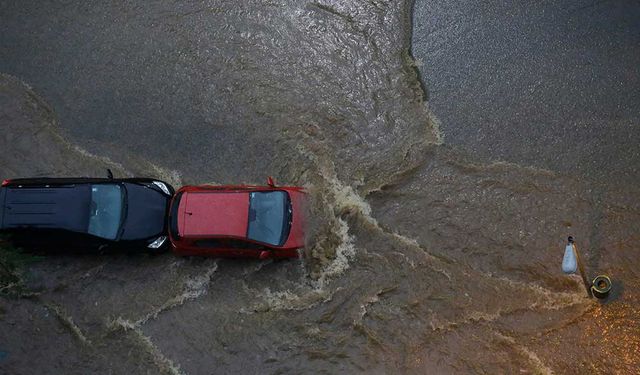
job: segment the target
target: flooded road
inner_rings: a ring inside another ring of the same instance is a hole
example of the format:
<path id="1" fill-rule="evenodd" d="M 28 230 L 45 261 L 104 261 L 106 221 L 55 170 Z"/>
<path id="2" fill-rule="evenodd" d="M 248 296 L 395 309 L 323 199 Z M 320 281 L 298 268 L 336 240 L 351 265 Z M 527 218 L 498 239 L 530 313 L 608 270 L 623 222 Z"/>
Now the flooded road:
<path id="1" fill-rule="evenodd" d="M 447 64 L 447 49 L 454 55 L 459 33 L 441 32 L 441 55 L 428 55 L 432 33 L 418 34 L 430 24 L 457 12 L 418 1 L 414 13 L 414 54 L 422 63 L 411 58 L 412 3 L 379 1 L 301 2 L 288 1 L 123 3 L 4 2 L 0 4 L 0 77 L 0 125 L 3 129 L 0 174 L 9 177 L 40 175 L 101 175 L 107 166 L 120 175 L 154 175 L 174 183 L 261 183 L 269 173 L 282 183 L 306 185 L 310 193 L 312 225 L 303 259 L 283 262 L 116 255 L 47 258 L 30 266 L 23 276 L 24 286 L 0 298 L 0 370 L 11 374 L 56 373 L 224 374 L 229 373 L 543 373 L 635 374 L 640 366 L 640 279 L 637 241 L 640 237 L 637 174 L 627 168 L 635 160 L 632 147 L 621 165 L 607 158 L 593 164 L 594 173 L 566 173 L 580 163 L 569 154 L 553 163 L 535 163 L 531 149 L 516 153 L 526 136 L 500 139 L 504 153 L 491 151 L 476 134 L 522 133 L 520 112 L 505 104 L 491 122 L 468 96 L 450 97 L 455 81 L 443 87 L 431 67 Z M 614 294 L 606 304 L 586 298 L 580 279 L 561 274 L 560 264 L 567 235 L 575 235 L 591 276 L 607 272 L 614 281 Z M 636 66 L 631 66 L 630 79 L 620 95 L 628 110 L 618 117 L 604 107 L 600 118 L 619 117 L 638 128 L 633 92 Z M 538 147 L 559 128 L 552 121 L 532 143 L 541 154 L 550 155 L 556 146 Z M 598 171 L 602 168 L 631 177 L 625 185 L 608 184 Z M 619 133 L 613 121 L 611 132 L 633 145 L 633 133 Z M 574 140 L 587 148 L 595 141 L 587 137 Z M 455 102 L 468 111 L 456 118 Z M 421 74 L 429 95 L 422 91 L 416 66 Z M 570 103 L 571 94 L 555 94 Z M 609 149 L 625 153 L 607 142 Z"/>
<path id="2" fill-rule="evenodd" d="M 634 1 L 595 1 L 573 0 L 561 2 L 543 1 L 525 5 L 514 2 L 492 1 L 482 2 L 417 0 L 414 13 L 413 52 L 420 67 L 432 110 L 441 121 L 447 143 L 463 147 L 477 158 L 503 160 L 585 177 L 592 181 L 614 180 L 616 184 L 638 184 L 640 159 L 639 145 L 640 99 L 640 6 Z"/>

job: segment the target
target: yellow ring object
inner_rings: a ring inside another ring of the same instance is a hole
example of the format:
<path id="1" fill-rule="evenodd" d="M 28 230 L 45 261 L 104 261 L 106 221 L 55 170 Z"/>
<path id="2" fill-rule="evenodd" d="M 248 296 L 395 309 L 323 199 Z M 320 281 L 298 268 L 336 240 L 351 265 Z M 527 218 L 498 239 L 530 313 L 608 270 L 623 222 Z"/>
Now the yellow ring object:
<path id="1" fill-rule="evenodd" d="M 606 275 L 600 275 L 595 278 L 592 282 L 591 290 L 594 296 L 598 298 L 606 298 L 611 290 L 612 284 L 610 278 Z"/>

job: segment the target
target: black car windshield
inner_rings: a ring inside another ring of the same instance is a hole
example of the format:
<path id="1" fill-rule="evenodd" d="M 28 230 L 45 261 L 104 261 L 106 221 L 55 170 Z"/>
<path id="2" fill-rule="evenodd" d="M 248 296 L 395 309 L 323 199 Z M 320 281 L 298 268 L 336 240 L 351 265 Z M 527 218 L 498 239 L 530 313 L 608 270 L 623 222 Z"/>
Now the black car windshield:
<path id="1" fill-rule="evenodd" d="M 288 194 L 284 191 L 272 191 L 268 192 L 250 192 L 249 217 L 247 237 L 252 240 L 258 241 L 277 246 L 282 245 L 288 235 L 290 223 L 290 206 Z"/>
<path id="2" fill-rule="evenodd" d="M 121 186 L 114 184 L 95 184 L 91 186 L 91 197 L 88 233 L 103 238 L 111 240 L 115 240 L 118 235 L 123 213 L 123 194 Z"/>

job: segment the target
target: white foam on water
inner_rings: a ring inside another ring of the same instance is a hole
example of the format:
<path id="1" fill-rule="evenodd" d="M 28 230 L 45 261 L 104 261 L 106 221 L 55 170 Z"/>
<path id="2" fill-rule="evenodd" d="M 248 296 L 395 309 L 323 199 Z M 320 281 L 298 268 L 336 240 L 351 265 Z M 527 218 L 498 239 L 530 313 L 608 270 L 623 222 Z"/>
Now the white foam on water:
<path id="1" fill-rule="evenodd" d="M 392 231 L 384 229 L 372 215 L 372 209 L 369 203 L 350 186 L 345 184 L 338 178 L 333 160 L 319 156 L 301 143 L 296 145 L 297 151 L 313 162 L 317 169 L 319 175 L 322 179 L 322 186 L 316 188 L 315 190 L 325 193 L 324 200 L 333 210 L 337 224 L 337 234 L 341 241 L 336 250 L 336 256 L 324 269 L 316 282 L 318 288 L 324 288 L 327 282 L 345 272 L 349 267 L 349 262 L 356 256 L 356 249 L 354 245 L 354 238 L 349 233 L 349 227 L 346 221 L 341 218 L 342 214 L 353 212 L 358 213 L 358 218 L 363 220 L 371 228 L 385 235 L 391 236 L 395 240 L 406 246 L 419 250 L 431 260 L 437 260 L 430 253 L 419 244 L 417 240 Z M 446 276 L 451 281 L 451 276 L 444 269 L 434 269 Z"/>
<path id="2" fill-rule="evenodd" d="M 182 305 L 188 301 L 197 299 L 206 293 L 211 280 L 212 275 L 218 270 L 218 264 L 214 263 L 213 267 L 208 268 L 207 271 L 200 275 L 197 275 L 184 281 L 182 293 L 169 299 L 158 308 L 137 321 L 134 324 L 137 328 L 151 319 L 155 319 L 163 312 Z"/>
<path id="3" fill-rule="evenodd" d="M 378 225 L 377 220 L 370 215 L 372 211 L 370 205 L 358 194 L 355 191 L 352 186 L 345 185 L 334 175 L 327 180 L 329 187 L 334 199 L 333 203 L 334 203 L 337 210 L 340 214 L 349 210 L 354 210 L 361 214 L 366 221 L 374 225 Z"/>
<path id="4" fill-rule="evenodd" d="M 528 300 L 534 299 L 532 303 L 505 309 L 498 309 L 492 312 L 484 311 L 472 311 L 468 313 L 460 319 L 455 321 L 446 321 L 438 323 L 434 317 L 430 324 L 433 330 L 451 330 L 463 325 L 481 321 L 488 322 L 493 322 L 504 316 L 520 311 L 529 311 L 537 309 L 546 310 L 557 310 L 574 306 L 581 306 L 587 309 L 591 307 L 593 301 L 584 297 L 579 293 L 554 292 L 534 284 L 526 283 L 515 281 L 502 277 L 494 277 L 490 275 L 479 273 L 484 277 L 489 277 L 493 280 L 497 279 L 501 282 L 509 285 L 516 290 L 520 290 L 523 296 L 529 296 Z"/>
<path id="5" fill-rule="evenodd" d="M 583 293 L 571 292 L 557 292 L 533 283 L 528 283 L 512 280 L 508 278 L 500 276 L 495 276 L 485 273 L 481 273 L 481 276 L 502 282 L 507 284 L 515 289 L 523 289 L 527 290 L 529 296 L 532 294 L 538 297 L 540 300 L 533 303 L 528 307 L 532 309 L 539 308 L 547 310 L 557 310 L 576 305 L 591 306 L 591 301 L 584 296 Z"/>
<path id="6" fill-rule="evenodd" d="M 157 346 L 153 343 L 151 339 L 142 332 L 140 328 L 134 328 L 133 331 L 140 345 L 147 353 L 151 355 L 156 366 L 161 370 L 166 373 L 174 375 L 185 375 L 185 373 L 181 370 L 180 365 L 175 363 L 164 355 Z"/>
<path id="7" fill-rule="evenodd" d="M 368 308 L 372 305 L 380 301 L 380 295 L 386 291 L 384 289 L 380 289 L 374 294 L 366 298 L 360 305 L 360 310 L 358 316 L 354 319 L 353 324 L 357 325 L 361 324 L 365 316 L 368 312 Z"/>
<path id="8" fill-rule="evenodd" d="M 326 193 L 323 200 L 332 208 L 337 226 L 336 233 L 340 240 L 340 244 L 336 247 L 335 257 L 323 270 L 320 276 L 315 282 L 316 289 L 323 289 L 330 279 L 339 275 L 349 268 L 349 261 L 354 257 L 356 252 L 353 242 L 353 238 L 349 233 L 349 228 L 347 223 L 340 216 L 349 210 L 356 210 L 366 216 L 370 217 L 371 209 L 369 205 L 355 192 L 351 186 L 344 185 L 337 177 L 333 161 L 329 160 L 322 160 L 314 153 L 307 148 L 300 142 L 296 148 L 301 154 L 309 159 L 316 165 L 319 175 L 322 179 L 322 184 L 321 189 L 314 189 L 322 192 L 318 194 Z"/>
<path id="9" fill-rule="evenodd" d="M 147 160 L 142 160 L 143 168 L 145 171 L 139 173 L 149 176 L 155 177 L 167 182 L 175 187 L 181 186 L 183 178 L 180 172 L 159 166 Z M 96 160 L 106 165 L 112 169 L 119 175 L 124 175 L 128 177 L 134 177 L 135 173 L 128 169 L 122 164 L 114 161 L 108 157 L 94 154 L 83 148 L 78 145 L 71 145 L 68 141 L 64 140 L 73 150 L 84 157 Z"/>
<path id="10" fill-rule="evenodd" d="M 67 328 L 78 340 L 84 344 L 91 344 L 91 341 L 87 339 L 87 338 L 79 327 L 76 325 L 71 316 L 68 315 L 60 306 L 53 304 L 49 303 L 45 303 L 45 307 L 49 310 L 53 312 L 63 326 Z"/>
<path id="11" fill-rule="evenodd" d="M 244 313 L 272 311 L 300 311 L 309 309 L 323 303 L 329 302 L 332 298 L 335 291 L 331 292 L 325 289 L 310 288 L 296 293 L 289 290 L 281 291 L 272 291 L 267 287 L 258 292 L 253 292 L 263 297 L 263 302 L 252 306 L 250 312 L 243 308 Z"/>
<path id="12" fill-rule="evenodd" d="M 117 317 L 107 324 L 113 330 L 121 329 L 125 331 L 138 328 L 150 320 L 156 319 L 163 312 L 182 305 L 188 301 L 196 299 L 207 293 L 207 289 L 210 283 L 212 275 L 218 270 L 218 264 L 214 263 L 213 267 L 209 267 L 203 274 L 188 278 L 184 281 L 182 293 L 170 298 L 161 305 L 147 314 L 137 320 L 133 321 L 128 320 L 121 317 Z"/>
<path id="13" fill-rule="evenodd" d="M 129 320 L 123 318 L 119 316 L 119 317 L 116 318 L 108 322 L 107 325 L 108 326 L 110 330 L 121 330 L 126 331 L 136 329 L 137 327 L 135 323 Z"/>
<path id="14" fill-rule="evenodd" d="M 173 186 L 177 189 L 182 185 L 183 177 L 179 171 L 173 170 L 167 168 L 161 167 L 150 162 L 146 161 L 146 162 L 151 168 L 154 171 L 153 176 L 159 177 L 162 180 L 167 182 Z"/>
<path id="15" fill-rule="evenodd" d="M 444 144 L 445 135 L 441 128 L 441 122 L 429 108 L 429 102 L 425 100 L 424 104 L 425 110 L 428 114 L 432 131 L 435 136 L 435 144 L 440 145 Z"/>
<path id="16" fill-rule="evenodd" d="M 105 156 L 99 156 L 90 152 L 83 148 L 77 145 L 73 145 L 66 140 L 63 141 L 72 148 L 72 150 L 87 158 L 93 159 L 105 164 L 116 171 L 117 174 L 121 174 L 129 177 L 133 177 L 133 173 L 128 170 L 120 163 L 116 162 Z"/>
<path id="17" fill-rule="evenodd" d="M 315 282 L 318 289 L 322 289 L 325 287 L 329 280 L 341 274 L 349 268 L 349 262 L 356 256 L 356 250 L 354 244 L 353 245 L 354 239 L 349 233 L 349 228 L 347 222 L 339 218 L 337 220 L 339 228 L 337 233 L 341 241 L 340 245 L 337 247 L 335 259 L 324 269 L 320 277 Z"/>
<path id="18" fill-rule="evenodd" d="M 577 293 L 555 292 L 535 284 L 527 283 L 516 281 L 503 277 L 496 277 L 489 274 L 479 273 L 483 277 L 487 277 L 507 284 L 516 290 L 520 290 L 523 296 L 528 296 L 527 301 L 533 299 L 533 302 L 506 309 L 498 309 L 492 312 L 482 311 L 472 311 L 456 321 L 448 321 L 437 323 L 435 318 L 430 322 L 432 330 L 451 330 L 463 325 L 481 321 L 488 322 L 493 322 L 504 316 L 520 311 L 529 311 L 538 309 L 543 310 L 558 310 L 574 306 L 581 306 L 588 310 L 592 305 L 593 301 L 584 297 L 581 293 Z"/>
<path id="19" fill-rule="evenodd" d="M 504 341 L 510 344 L 510 346 L 525 356 L 533 367 L 534 374 L 545 375 L 553 375 L 553 371 L 540 360 L 536 353 L 524 346 L 520 344 L 518 344 L 514 338 L 510 337 L 494 331 L 495 336 Z"/>

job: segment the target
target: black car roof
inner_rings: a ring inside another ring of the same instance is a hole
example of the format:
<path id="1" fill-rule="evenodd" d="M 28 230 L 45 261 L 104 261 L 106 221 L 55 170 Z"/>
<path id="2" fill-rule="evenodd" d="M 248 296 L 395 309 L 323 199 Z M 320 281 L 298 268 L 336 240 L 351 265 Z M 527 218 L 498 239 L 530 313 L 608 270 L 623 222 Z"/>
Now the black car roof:
<path id="1" fill-rule="evenodd" d="M 0 229 L 17 228 L 27 226 L 32 227 L 64 229 L 79 232 L 86 232 L 88 224 L 91 195 L 91 189 L 90 184 L 62 184 L 44 185 L 10 185 L 2 188 L 2 217 L 0 223 Z"/>
<path id="2" fill-rule="evenodd" d="M 156 181 L 160 181 L 164 183 L 168 186 L 171 186 L 163 181 L 152 178 L 141 177 L 117 179 L 85 177 L 55 178 L 47 177 L 43 177 L 39 178 L 29 178 L 9 179 L 5 186 L 9 187 L 14 186 L 55 185 L 81 184 L 104 183 L 116 183 L 121 182 L 142 183 Z"/>

